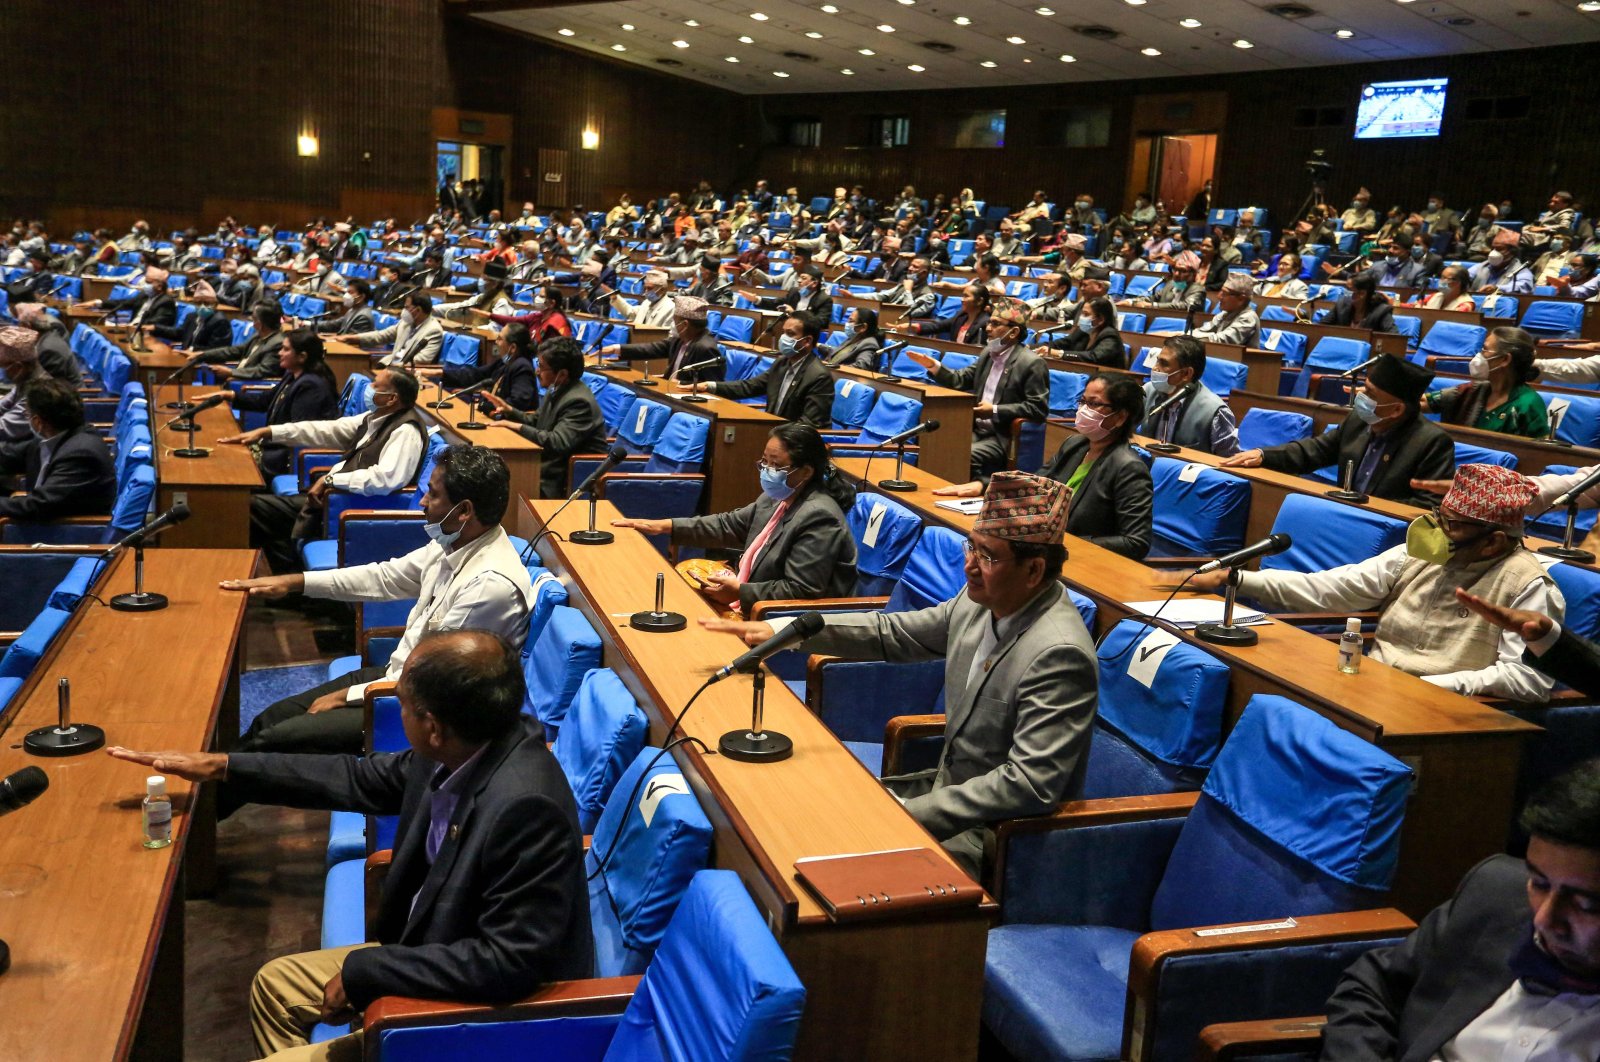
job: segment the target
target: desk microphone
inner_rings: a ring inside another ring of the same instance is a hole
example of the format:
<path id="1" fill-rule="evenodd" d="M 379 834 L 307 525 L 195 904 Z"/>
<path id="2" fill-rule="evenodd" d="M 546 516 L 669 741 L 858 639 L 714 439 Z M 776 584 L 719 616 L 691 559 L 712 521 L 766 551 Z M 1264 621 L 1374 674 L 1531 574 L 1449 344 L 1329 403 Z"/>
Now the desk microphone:
<path id="1" fill-rule="evenodd" d="M 101 553 L 98 560 L 105 562 L 124 549 L 132 547 L 135 551 L 135 571 L 134 590 L 130 593 L 115 595 L 108 604 L 113 610 L 143 612 L 165 609 L 169 599 L 163 594 L 145 592 L 144 587 L 144 547 L 147 539 L 188 518 L 192 514 L 186 502 L 178 502 L 167 511 L 133 532 Z"/>
<path id="2" fill-rule="evenodd" d="M 792 740 L 779 732 L 766 730 L 764 726 L 764 692 L 766 673 L 761 667 L 762 661 L 774 654 L 814 635 L 822 629 L 824 621 L 820 613 L 813 611 L 802 614 L 793 622 L 715 673 L 707 682 L 708 686 L 733 673 L 749 673 L 753 674 L 751 723 L 748 729 L 740 728 L 723 734 L 719 740 L 718 751 L 730 759 L 747 762 L 775 762 L 788 758 L 793 752 Z"/>
<path id="3" fill-rule="evenodd" d="M 936 419 L 931 419 L 888 438 L 877 444 L 881 447 L 896 445 L 922 433 L 931 433 L 937 431 L 940 427 L 940 422 Z"/>
<path id="4" fill-rule="evenodd" d="M 723 363 L 721 357 L 714 359 L 708 359 L 682 367 L 673 374 L 674 378 L 680 383 L 684 383 L 683 377 L 687 374 L 707 368 L 713 368 Z M 705 396 L 698 394 L 687 394 L 678 400 L 687 402 L 702 403 L 709 401 Z"/>
<path id="5" fill-rule="evenodd" d="M 1386 355 L 1379 354 L 1338 374 L 1335 379 L 1352 379 L 1358 374 L 1373 365 Z"/>
<path id="6" fill-rule="evenodd" d="M 587 492 L 590 493 L 590 526 L 588 530 L 574 532 L 568 541 L 575 541 L 581 544 L 605 544 L 613 540 L 614 536 L 609 532 L 596 530 L 594 526 L 595 514 L 595 500 L 591 490 L 598 481 L 629 456 L 627 449 L 620 445 L 614 445 L 603 462 L 568 496 L 545 523 L 544 527 L 532 538 L 522 555 L 524 561 L 534 556 L 534 548 L 539 540 L 546 535 L 552 533 L 554 521 L 569 504 Z"/>
<path id="7" fill-rule="evenodd" d="M 196 404 L 189 404 L 189 409 L 185 412 L 174 418 L 165 425 L 166 428 L 181 431 L 192 431 L 194 427 L 193 417 L 200 412 L 213 408 L 221 404 L 226 400 L 223 394 L 219 393 L 211 396 Z"/>
<path id="8" fill-rule="evenodd" d="M 1291 536 L 1281 533 L 1274 533 L 1257 542 L 1200 565 L 1195 574 L 1206 574 L 1226 568 L 1233 568 L 1257 557 L 1277 554 L 1285 551 L 1293 545 Z"/>
<path id="9" fill-rule="evenodd" d="M 1171 394 L 1147 412 L 1144 419 L 1145 423 L 1153 426 L 1156 417 L 1197 391 L 1200 385 L 1197 381 L 1192 381 Z M 1154 442 L 1146 444 L 1146 448 L 1159 453 L 1176 453 L 1182 448 L 1170 442 Z"/>
<path id="10" fill-rule="evenodd" d="M 1545 511 L 1573 504 L 1577 500 L 1590 489 L 1600 484 L 1600 466 L 1597 466 L 1591 473 L 1574 486 L 1555 499 Z"/>
<path id="11" fill-rule="evenodd" d="M 767 658 L 817 634 L 824 625 L 824 618 L 820 612 L 811 611 L 802 614 L 771 637 L 746 652 L 714 673 L 709 682 L 714 683 L 736 673 L 752 673 Z"/>
<path id="12" fill-rule="evenodd" d="M 878 364 L 880 372 L 879 379 L 889 381 L 896 381 L 900 379 L 886 369 L 891 364 L 886 358 L 911 344 L 909 340 L 900 340 L 888 344 L 880 348 L 878 352 Z"/>
<path id="13" fill-rule="evenodd" d="M 49 784 L 48 775 L 38 767 L 30 765 L 19 770 L 0 782 L 0 817 L 29 804 L 46 790 Z M 9 947 L 0 939 L 0 975 L 10 968 Z"/>

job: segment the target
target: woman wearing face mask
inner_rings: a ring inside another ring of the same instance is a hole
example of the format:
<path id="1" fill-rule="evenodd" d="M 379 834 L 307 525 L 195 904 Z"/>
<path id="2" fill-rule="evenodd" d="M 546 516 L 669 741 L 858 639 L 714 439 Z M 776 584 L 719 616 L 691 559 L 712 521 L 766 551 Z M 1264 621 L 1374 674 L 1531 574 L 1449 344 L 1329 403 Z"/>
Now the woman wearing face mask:
<path id="1" fill-rule="evenodd" d="M 479 410 L 492 411 L 499 404 L 488 401 L 490 396 L 497 397 L 516 410 L 527 412 L 537 408 L 539 397 L 536 368 L 533 363 L 531 334 L 525 325 L 511 323 L 503 329 L 492 345 L 493 359 L 486 365 L 440 366 L 426 366 L 418 370 L 418 376 L 442 378 L 446 390 L 454 390 L 481 383 L 485 384 Z"/>
<path id="2" fill-rule="evenodd" d="M 1075 431 L 1038 473 L 1063 483 L 1073 492 L 1068 514 L 1067 533 L 1133 559 L 1144 559 L 1150 547 L 1153 510 L 1153 486 L 1149 467 L 1128 442 L 1144 413 L 1144 393 L 1137 376 L 1100 374 L 1093 377 L 1084 390 L 1074 421 Z M 975 481 L 934 490 L 935 495 L 950 497 L 980 497 L 984 484 Z"/>
<path id="3" fill-rule="evenodd" d="M 1393 319 L 1393 308 L 1387 297 L 1378 291 L 1377 277 L 1369 270 L 1351 279 L 1349 293 L 1341 297 L 1329 313 L 1326 323 L 1337 326 L 1363 328 L 1378 332 L 1393 333 L 1398 331 Z"/>
<path id="4" fill-rule="evenodd" d="M 626 519 L 614 521 L 613 526 L 636 529 L 648 535 L 668 535 L 673 544 L 742 551 L 732 568 L 702 560 L 684 562 L 677 567 L 686 580 L 717 604 L 749 616 L 757 601 L 802 600 L 848 596 L 856 583 L 856 549 L 844 514 L 854 501 L 854 491 L 833 468 L 827 445 L 814 427 L 787 422 L 772 428 L 758 468 L 762 493 L 757 500 L 733 512 L 678 519 Z"/>
<path id="5" fill-rule="evenodd" d="M 878 359 L 883 340 L 876 312 L 857 308 L 850 311 L 847 321 L 847 338 L 831 351 L 824 355 L 824 365 L 829 368 L 845 366 L 854 367 L 869 371 L 879 371 Z"/>
<path id="6" fill-rule="evenodd" d="M 1085 309 L 1091 323 L 1086 345 L 1082 351 L 1073 353 L 1069 356 L 1086 360 L 1103 367 L 1124 369 L 1128 367 L 1127 349 L 1118 329 L 1116 308 L 1109 298 L 1103 296 L 1089 301 Z"/>
<path id="7" fill-rule="evenodd" d="M 1477 307 L 1468 291 L 1469 277 L 1467 270 L 1458 264 L 1444 267 L 1440 275 L 1439 286 L 1437 290 L 1420 301 L 1421 307 L 1427 309 L 1440 309 L 1461 312 L 1476 312 Z"/>
<path id="8" fill-rule="evenodd" d="M 570 322 L 564 313 L 566 302 L 564 294 L 553 284 L 546 283 L 535 289 L 531 312 L 523 314 L 491 314 L 488 320 L 501 325 L 520 323 L 527 327 L 532 337 L 532 345 L 536 347 L 547 339 L 557 336 L 571 336 L 573 332 Z"/>
<path id="9" fill-rule="evenodd" d="M 1528 384 L 1540 374 L 1534 363 L 1535 339 L 1528 333 L 1516 327 L 1502 327 L 1491 330 L 1482 351 L 1472 357 L 1469 371 L 1473 382 L 1427 393 L 1423 399 L 1422 410 L 1439 414 L 1445 423 L 1464 425 L 1483 430 L 1535 438 L 1545 438 L 1549 430 L 1547 410 L 1543 400 Z"/>
<path id="10" fill-rule="evenodd" d="M 1300 276 L 1302 261 L 1298 254 L 1290 252 L 1280 255 L 1272 273 L 1258 279 L 1255 285 L 1255 294 L 1266 297 L 1302 300 L 1308 297 L 1309 289 Z"/>
<path id="11" fill-rule="evenodd" d="M 338 385 L 327 363 L 322 339 L 308 328 L 284 333 L 278 353 L 278 364 L 283 376 L 273 387 L 251 386 L 237 390 L 225 389 L 215 392 L 237 412 L 265 413 L 267 427 L 294 423 L 333 420 L 339 418 Z M 294 448 L 286 444 L 271 442 L 270 435 L 253 447 L 258 465 L 265 476 L 281 475 L 291 471 Z M 202 401 L 212 395 L 194 395 L 191 400 Z"/>
<path id="12" fill-rule="evenodd" d="M 902 323 L 901 331 L 917 335 L 930 335 L 960 343 L 981 344 L 985 342 L 993 294 L 989 289 L 977 284 L 969 284 L 963 289 L 959 312 L 947 317 L 932 317 L 916 321 Z"/>

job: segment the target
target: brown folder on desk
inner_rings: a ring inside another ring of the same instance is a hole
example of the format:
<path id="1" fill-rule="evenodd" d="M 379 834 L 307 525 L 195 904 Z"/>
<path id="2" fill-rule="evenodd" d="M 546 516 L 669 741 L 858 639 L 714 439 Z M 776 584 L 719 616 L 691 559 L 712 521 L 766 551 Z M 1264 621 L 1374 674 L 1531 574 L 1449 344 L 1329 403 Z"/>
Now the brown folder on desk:
<path id="1" fill-rule="evenodd" d="M 913 914 L 926 908 L 976 906 L 982 895 L 981 888 L 928 848 L 913 848 L 887 851 L 800 859 L 793 863 L 799 880 L 819 899 L 833 921 L 848 921 L 882 919 Z"/>

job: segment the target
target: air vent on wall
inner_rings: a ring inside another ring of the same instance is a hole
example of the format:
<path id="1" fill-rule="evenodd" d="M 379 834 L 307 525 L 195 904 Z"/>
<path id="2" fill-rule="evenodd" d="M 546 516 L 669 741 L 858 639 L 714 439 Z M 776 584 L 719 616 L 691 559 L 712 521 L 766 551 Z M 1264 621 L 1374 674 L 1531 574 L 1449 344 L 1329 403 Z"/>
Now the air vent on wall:
<path id="1" fill-rule="evenodd" d="M 1291 3 L 1283 3 L 1270 6 L 1264 9 L 1269 13 L 1289 20 L 1300 20 L 1317 14 L 1314 10 L 1301 4 Z"/>
<path id="2" fill-rule="evenodd" d="M 786 51 L 781 53 L 783 57 L 794 60 L 814 63 L 818 59 L 813 55 L 797 51 Z"/>
<path id="3" fill-rule="evenodd" d="M 1075 32 L 1090 38 L 1103 41 L 1108 41 L 1116 39 L 1120 36 L 1119 32 L 1106 26 L 1094 25 L 1073 26 Z"/>
<path id="4" fill-rule="evenodd" d="M 676 59 L 668 57 L 664 57 L 653 60 L 657 64 L 669 67 L 679 67 L 684 66 L 682 62 Z"/>
<path id="5" fill-rule="evenodd" d="M 945 42 L 939 41 L 925 41 L 920 44 L 925 49 L 942 54 L 952 54 L 957 51 L 956 47 Z"/>
<path id="6" fill-rule="evenodd" d="M 1445 24 L 1455 27 L 1463 27 L 1475 24 L 1475 19 L 1464 16 L 1455 16 L 1444 19 Z"/>

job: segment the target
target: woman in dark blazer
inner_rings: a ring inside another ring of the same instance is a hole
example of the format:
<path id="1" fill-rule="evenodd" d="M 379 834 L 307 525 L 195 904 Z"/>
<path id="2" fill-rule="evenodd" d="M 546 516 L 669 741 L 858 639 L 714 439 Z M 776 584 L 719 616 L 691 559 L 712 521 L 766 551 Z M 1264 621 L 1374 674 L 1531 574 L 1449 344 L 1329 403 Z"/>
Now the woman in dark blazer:
<path id="1" fill-rule="evenodd" d="M 217 392 L 237 411 L 266 412 L 268 425 L 336 419 L 340 415 L 336 379 L 326 362 L 323 340 L 308 327 L 284 333 L 278 356 L 283 377 L 271 388 L 252 387 L 241 390 L 227 389 Z M 283 475 L 291 470 L 293 450 L 290 446 L 268 442 L 262 443 L 257 455 L 258 464 L 265 476 Z M 195 396 L 198 401 L 208 396 Z"/>
<path id="2" fill-rule="evenodd" d="M 844 514 L 853 501 L 853 490 L 833 468 L 826 444 L 815 428 L 791 421 L 772 428 L 759 467 L 763 496 L 734 512 L 668 520 L 628 519 L 614 521 L 613 526 L 633 528 L 652 535 L 668 534 L 673 544 L 744 550 L 733 569 L 705 570 L 701 562 L 686 562 L 679 570 L 708 598 L 726 608 L 747 614 L 757 601 L 842 597 L 853 593 L 856 581 L 856 548 Z"/>
<path id="3" fill-rule="evenodd" d="M 486 391 L 499 396 L 520 412 L 531 412 L 537 408 L 539 397 L 536 368 L 532 359 L 532 335 L 525 325 L 513 323 L 505 326 L 493 344 L 495 357 L 489 364 L 465 366 L 428 366 L 419 370 L 419 376 L 441 376 L 446 389 L 455 390 L 487 382 Z M 492 412 L 494 407 L 482 399 L 476 399 L 481 411 Z"/>
<path id="4" fill-rule="evenodd" d="M 920 335 L 936 336 L 953 342 L 973 344 L 979 346 L 986 344 L 990 305 L 993 300 L 993 291 L 979 284 L 968 284 L 963 291 L 960 311 L 949 317 L 935 317 L 902 324 L 902 331 Z"/>
<path id="5" fill-rule="evenodd" d="M 1377 291 L 1377 277 L 1370 272 L 1363 272 L 1351 280 L 1349 294 L 1339 299 L 1329 313 L 1325 323 L 1332 325 L 1363 328 L 1378 332 L 1395 333 L 1397 328 L 1394 322 L 1392 306 L 1386 297 Z"/>
<path id="6" fill-rule="evenodd" d="M 878 363 L 883 338 L 879 330 L 878 314 L 874 311 L 857 308 L 850 311 L 847 320 L 847 338 L 824 357 L 824 364 L 829 368 L 848 366 L 874 372 L 880 371 Z"/>
<path id="7" fill-rule="evenodd" d="M 1103 296 L 1089 301 L 1087 309 L 1092 325 L 1086 348 L 1077 355 L 1102 367 L 1124 369 L 1128 367 L 1127 351 L 1117 326 L 1116 308 L 1110 299 Z"/>

